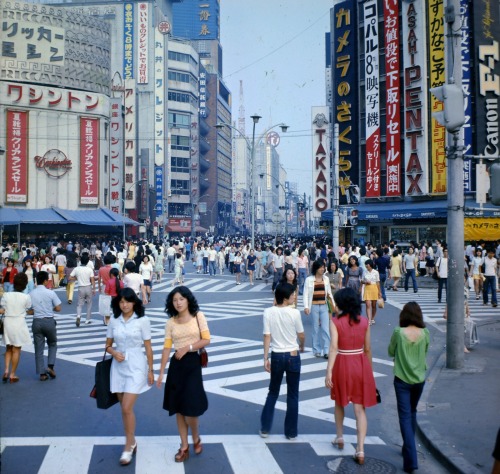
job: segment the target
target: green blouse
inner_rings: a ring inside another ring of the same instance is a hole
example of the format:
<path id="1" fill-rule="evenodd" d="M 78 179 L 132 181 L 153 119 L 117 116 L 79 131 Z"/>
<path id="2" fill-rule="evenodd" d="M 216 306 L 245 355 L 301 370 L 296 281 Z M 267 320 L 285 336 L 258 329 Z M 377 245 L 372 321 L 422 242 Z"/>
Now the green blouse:
<path id="1" fill-rule="evenodd" d="M 429 332 L 427 328 L 421 329 L 421 336 L 416 341 L 412 341 L 407 338 L 403 331 L 404 328 L 398 327 L 393 332 L 388 349 L 389 356 L 394 358 L 394 375 L 408 384 L 413 384 L 425 382 L 425 373 L 427 368 L 426 357 L 430 340 Z"/>

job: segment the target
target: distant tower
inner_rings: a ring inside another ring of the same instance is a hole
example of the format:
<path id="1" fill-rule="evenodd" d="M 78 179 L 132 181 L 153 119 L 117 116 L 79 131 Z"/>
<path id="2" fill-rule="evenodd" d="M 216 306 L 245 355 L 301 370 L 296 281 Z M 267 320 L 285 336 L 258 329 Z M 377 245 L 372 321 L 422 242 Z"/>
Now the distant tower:
<path id="1" fill-rule="evenodd" d="M 245 136 L 245 110 L 244 103 L 243 86 L 243 82 L 244 81 L 240 80 L 239 102 L 240 104 L 239 108 L 238 129 L 243 136 Z"/>

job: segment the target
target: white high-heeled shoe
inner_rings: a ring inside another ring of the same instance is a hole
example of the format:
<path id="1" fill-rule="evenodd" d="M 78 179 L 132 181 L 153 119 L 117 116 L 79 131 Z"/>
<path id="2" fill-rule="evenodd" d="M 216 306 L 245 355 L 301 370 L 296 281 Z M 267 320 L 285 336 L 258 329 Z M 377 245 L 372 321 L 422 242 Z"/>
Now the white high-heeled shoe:
<path id="1" fill-rule="evenodd" d="M 126 465 L 130 464 L 133 458 L 133 457 L 137 450 L 137 442 L 132 446 L 130 451 L 123 451 L 121 456 L 120 459 L 120 464 L 122 465 Z"/>

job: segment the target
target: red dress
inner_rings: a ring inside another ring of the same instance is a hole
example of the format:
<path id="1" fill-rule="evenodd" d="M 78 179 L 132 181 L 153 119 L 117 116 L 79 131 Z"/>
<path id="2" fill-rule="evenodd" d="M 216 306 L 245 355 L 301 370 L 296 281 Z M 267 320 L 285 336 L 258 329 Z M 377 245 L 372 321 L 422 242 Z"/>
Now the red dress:
<path id="1" fill-rule="evenodd" d="M 333 318 L 338 334 L 338 351 L 332 371 L 333 388 L 331 390 L 331 398 L 342 406 L 346 406 L 349 402 L 363 405 L 365 407 L 376 405 L 376 386 L 370 361 L 364 352 L 364 345 L 365 335 L 368 328 L 368 319 L 361 315 L 359 323 L 350 323 L 349 315 Z"/>

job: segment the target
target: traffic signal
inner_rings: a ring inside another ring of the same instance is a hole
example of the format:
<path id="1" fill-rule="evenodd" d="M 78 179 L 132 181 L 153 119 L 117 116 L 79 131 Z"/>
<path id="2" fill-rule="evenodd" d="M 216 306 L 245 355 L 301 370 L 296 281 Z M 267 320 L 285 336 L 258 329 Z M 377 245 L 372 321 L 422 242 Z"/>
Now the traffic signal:
<path id="1" fill-rule="evenodd" d="M 492 204 L 497 205 L 495 206 L 500 206 L 500 163 L 496 162 L 491 165 L 489 170 L 490 178 L 490 186 L 489 195 L 491 199 Z"/>
<path id="2" fill-rule="evenodd" d="M 349 220 L 349 224 L 352 226 L 356 226 L 358 223 L 358 210 L 356 209 L 351 209 L 350 211 Z"/>
<path id="3" fill-rule="evenodd" d="M 440 101 L 444 103 L 444 110 L 439 112 L 435 112 L 432 114 L 435 119 L 451 133 L 458 131 L 463 125 L 465 121 L 464 104 L 464 97 L 462 89 L 457 84 L 442 84 L 444 85 L 429 89 L 431 90 L 429 91 Z"/>

